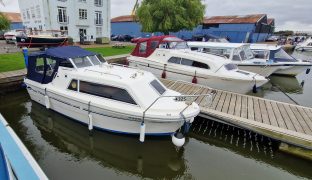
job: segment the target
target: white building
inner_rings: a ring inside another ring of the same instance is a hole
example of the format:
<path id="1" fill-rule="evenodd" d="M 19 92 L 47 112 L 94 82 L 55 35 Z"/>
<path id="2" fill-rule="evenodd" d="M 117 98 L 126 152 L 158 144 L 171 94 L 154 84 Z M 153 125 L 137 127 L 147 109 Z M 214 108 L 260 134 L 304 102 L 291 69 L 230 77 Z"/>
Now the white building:
<path id="1" fill-rule="evenodd" d="M 95 41 L 97 37 L 110 37 L 110 0 L 30 0 L 18 0 L 24 27 L 28 29 L 37 30 L 66 30 L 69 36 L 73 38 L 74 42 L 80 41 L 80 34 L 84 33 L 87 41 Z"/>

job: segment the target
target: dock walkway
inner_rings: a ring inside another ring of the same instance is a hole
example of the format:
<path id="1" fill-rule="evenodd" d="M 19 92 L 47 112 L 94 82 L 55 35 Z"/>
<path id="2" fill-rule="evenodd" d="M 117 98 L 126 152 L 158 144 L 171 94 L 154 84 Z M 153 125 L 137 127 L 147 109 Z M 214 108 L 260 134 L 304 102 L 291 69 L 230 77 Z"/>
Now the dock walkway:
<path id="1" fill-rule="evenodd" d="M 201 111 L 200 116 L 250 130 L 255 132 L 280 141 L 307 149 L 312 150 L 312 108 L 305 107 L 266 99 L 219 90 L 215 90 L 216 92 L 211 104 L 207 105 L 203 97 L 196 98 L 196 102 L 199 104 Z M 184 95 L 205 94 L 213 91 L 214 89 L 205 86 L 179 81 L 174 81 L 166 79 L 160 79 L 168 88 L 179 92 Z"/>

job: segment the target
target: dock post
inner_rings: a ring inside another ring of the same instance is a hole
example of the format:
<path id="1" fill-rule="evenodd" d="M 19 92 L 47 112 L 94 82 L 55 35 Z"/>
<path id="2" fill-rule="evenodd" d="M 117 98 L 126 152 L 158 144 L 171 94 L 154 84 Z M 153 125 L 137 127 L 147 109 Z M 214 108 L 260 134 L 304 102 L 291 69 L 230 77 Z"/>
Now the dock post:
<path id="1" fill-rule="evenodd" d="M 28 48 L 27 47 L 23 47 L 22 50 L 24 57 L 25 65 L 27 69 L 28 66 Z"/>

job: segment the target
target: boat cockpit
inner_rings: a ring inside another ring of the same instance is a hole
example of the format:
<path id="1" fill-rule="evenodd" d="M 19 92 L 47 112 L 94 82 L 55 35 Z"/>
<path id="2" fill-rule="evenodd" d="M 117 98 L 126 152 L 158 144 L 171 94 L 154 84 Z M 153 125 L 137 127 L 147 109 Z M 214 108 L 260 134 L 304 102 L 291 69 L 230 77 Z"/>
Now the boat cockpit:
<path id="1" fill-rule="evenodd" d="M 42 84 L 47 84 L 51 82 L 56 75 L 59 67 L 72 68 L 76 69 L 93 66 L 97 66 L 105 62 L 104 58 L 101 55 L 87 51 L 79 47 L 73 46 L 67 46 L 69 47 L 55 48 L 51 48 L 41 52 L 37 52 L 33 53 L 28 56 L 27 75 L 26 77 L 31 80 L 38 82 Z"/>

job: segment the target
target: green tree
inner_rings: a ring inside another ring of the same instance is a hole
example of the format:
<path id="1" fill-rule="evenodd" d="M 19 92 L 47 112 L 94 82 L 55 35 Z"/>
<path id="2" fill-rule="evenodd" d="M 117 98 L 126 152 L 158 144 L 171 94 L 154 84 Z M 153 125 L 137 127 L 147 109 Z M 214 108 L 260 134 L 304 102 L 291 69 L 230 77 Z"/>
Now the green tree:
<path id="1" fill-rule="evenodd" d="M 137 10 L 136 15 L 137 20 L 141 23 L 142 27 L 142 31 L 147 32 L 162 32 L 167 35 L 171 32 L 177 32 L 183 29 L 191 30 L 199 24 L 202 23 L 204 17 L 205 7 L 200 0 L 143 0 L 143 1 Z"/>
<path id="2" fill-rule="evenodd" d="M 4 14 L 0 12 L 0 30 L 6 30 L 10 28 L 10 21 Z"/>

